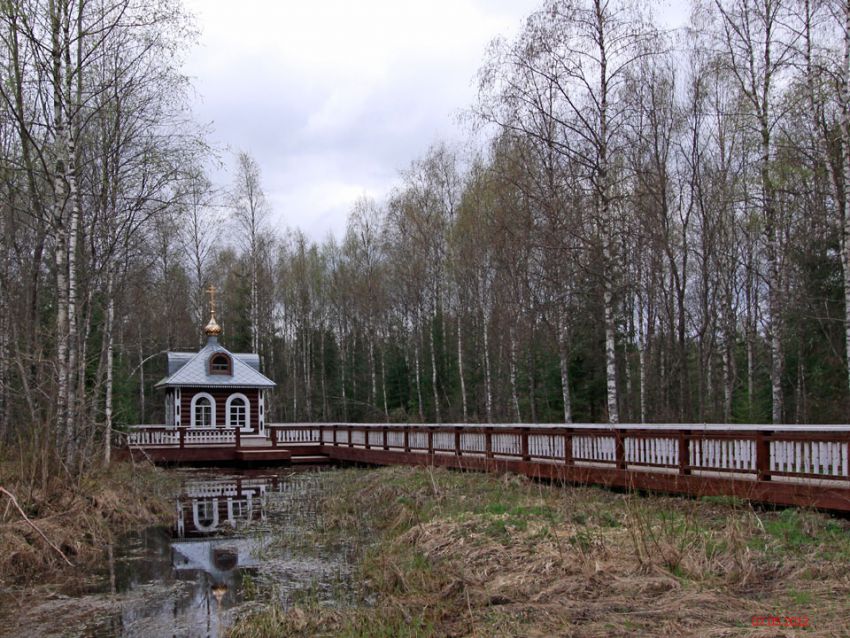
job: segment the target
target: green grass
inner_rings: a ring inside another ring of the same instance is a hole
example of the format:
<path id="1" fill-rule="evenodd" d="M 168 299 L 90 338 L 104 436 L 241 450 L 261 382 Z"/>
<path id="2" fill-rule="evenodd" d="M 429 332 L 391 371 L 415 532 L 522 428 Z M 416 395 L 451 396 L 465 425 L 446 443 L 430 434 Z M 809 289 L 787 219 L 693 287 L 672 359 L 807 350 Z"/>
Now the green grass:
<path id="1" fill-rule="evenodd" d="M 364 537 L 374 540 L 360 554 L 355 580 L 363 583 L 362 603 L 321 610 L 311 601 L 288 613 L 266 611 L 239 624 L 232 635 L 238 638 L 269 635 L 410 636 L 477 635 L 658 635 L 662 625 L 665 635 L 688 635 L 748 626 L 750 616 L 793 607 L 823 623 L 842 621 L 850 612 L 850 595 L 844 580 L 850 569 L 850 522 L 806 510 L 757 511 L 735 499 L 713 498 L 694 499 L 617 493 L 594 487 L 558 487 L 518 477 L 410 468 L 386 468 L 378 470 L 343 470 L 329 475 L 321 506 L 325 537 Z M 304 616 L 317 615 L 319 625 L 304 622 Z M 255 623 L 269 633 L 250 633 Z"/>

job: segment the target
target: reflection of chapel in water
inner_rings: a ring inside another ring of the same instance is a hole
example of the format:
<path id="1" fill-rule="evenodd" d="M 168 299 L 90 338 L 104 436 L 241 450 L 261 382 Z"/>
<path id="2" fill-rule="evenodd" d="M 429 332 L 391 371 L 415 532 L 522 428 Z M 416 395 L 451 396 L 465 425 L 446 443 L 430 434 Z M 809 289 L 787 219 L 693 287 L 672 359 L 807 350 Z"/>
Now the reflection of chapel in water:
<path id="1" fill-rule="evenodd" d="M 165 423 L 167 427 L 239 429 L 242 436 L 265 436 L 266 412 L 266 393 L 277 384 L 260 372 L 260 355 L 253 353 L 232 353 L 218 342 L 223 330 L 215 318 L 215 287 L 209 286 L 211 318 L 204 329 L 208 343 L 198 352 L 167 352 L 168 375 L 154 386 L 165 389 Z"/>
<path id="2" fill-rule="evenodd" d="M 235 478 L 227 481 L 215 480 L 194 482 L 188 486 L 185 495 L 178 499 L 177 506 L 176 537 L 181 538 L 210 535 L 220 530 L 223 524 L 234 528 L 240 523 L 265 520 L 266 512 L 266 491 L 270 484 L 268 477 L 258 478 Z M 278 483 L 275 476 L 271 484 Z"/>
<path id="3" fill-rule="evenodd" d="M 306 488 L 306 481 L 280 480 L 278 476 L 243 476 L 224 479 L 194 480 L 187 485 L 176 503 L 175 539 L 171 543 L 171 566 L 179 572 L 205 572 L 212 583 L 233 585 L 232 581 L 238 569 L 258 566 L 259 555 L 269 542 L 269 536 L 253 534 L 247 537 L 238 535 L 224 535 L 224 532 L 266 520 L 266 507 L 270 493 L 296 495 Z"/>

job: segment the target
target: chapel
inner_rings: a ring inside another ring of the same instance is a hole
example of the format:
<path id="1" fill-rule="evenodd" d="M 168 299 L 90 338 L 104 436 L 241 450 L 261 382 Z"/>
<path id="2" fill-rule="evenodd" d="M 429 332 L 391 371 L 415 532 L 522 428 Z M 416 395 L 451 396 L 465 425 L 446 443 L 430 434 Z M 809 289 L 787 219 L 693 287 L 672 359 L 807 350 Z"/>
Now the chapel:
<path id="1" fill-rule="evenodd" d="M 165 390 L 165 403 L 166 425 L 172 427 L 239 429 L 242 436 L 249 435 L 265 436 L 266 413 L 265 402 L 266 395 L 276 384 L 260 372 L 260 355 L 253 353 L 233 353 L 218 342 L 223 330 L 216 320 L 215 288 L 211 285 L 207 292 L 210 296 L 210 319 L 204 329 L 207 339 L 205 346 L 198 352 L 167 352 L 167 375 L 154 386 Z"/>

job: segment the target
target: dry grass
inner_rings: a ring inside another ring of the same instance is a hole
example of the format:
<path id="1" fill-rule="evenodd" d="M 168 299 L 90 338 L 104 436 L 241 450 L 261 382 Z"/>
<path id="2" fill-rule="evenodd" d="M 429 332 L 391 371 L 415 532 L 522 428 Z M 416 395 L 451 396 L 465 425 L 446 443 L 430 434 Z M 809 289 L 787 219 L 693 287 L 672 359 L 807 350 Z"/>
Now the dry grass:
<path id="1" fill-rule="evenodd" d="M 340 636 L 620 636 L 632 635 L 709 636 L 847 635 L 850 612 L 850 524 L 845 520 L 802 510 L 755 511 L 747 503 L 721 499 L 702 500 L 621 494 L 595 488 L 551 487 L 516 477 L 404 468 L 343 472 L 332 478 L 323 507 L 328 534 L 344 535 L 364 526 L 373 533 L 377 543 L 364 551 L 360 575 L 375 604 L 341 609 L 305 606 L 284 612 L 274 607 L 245 619 L 232 630 L 232 637 L 333 635 Z M 811 627 L 803 630 L 752 627 L 752 615 L 808 616 Z"/>
<path id="2" fill-rule="evenodd" d="M 7 499 L 0 499 L 0 586 L 33 584 L 50 579 L 61 579 L 65 573 L 76 573 L 102 554 L 104 545 L 114 534 L 142 525 L 170 522 L 173 514 L 172 499 L 175 481 L 160 470 L 147 465 L 132 466 L 125 463 L 114 463 L 109 469 L 88 473 L 74 480 L 53 477 L 36 487 L 22 481 L 15 465 L 0 463 L 0 483 L 16 496 L 22 508 L 44 535 L 67 555 L 75 567 L 68 567 L 61 558 L 20 516 Z"/>

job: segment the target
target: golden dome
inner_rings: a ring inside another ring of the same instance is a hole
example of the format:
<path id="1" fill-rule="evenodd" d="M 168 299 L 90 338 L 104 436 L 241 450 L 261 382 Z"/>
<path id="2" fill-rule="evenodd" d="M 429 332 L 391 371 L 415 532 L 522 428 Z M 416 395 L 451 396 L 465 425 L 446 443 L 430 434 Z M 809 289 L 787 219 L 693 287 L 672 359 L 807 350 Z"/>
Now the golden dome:
<path id="1" fill-rule="evenodd" d="M 213 313 L 208 323 L 204 329 L 204 333 L 209 336 L 219 336 L 222 332 L 222 328 L 217 322 L 215 318 L 215 314 Z"/>

